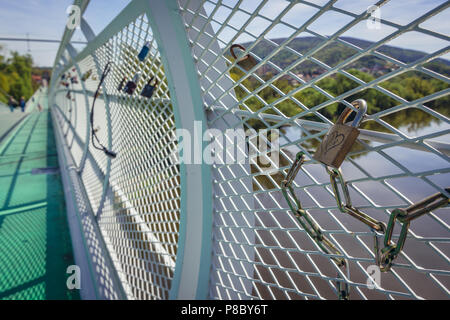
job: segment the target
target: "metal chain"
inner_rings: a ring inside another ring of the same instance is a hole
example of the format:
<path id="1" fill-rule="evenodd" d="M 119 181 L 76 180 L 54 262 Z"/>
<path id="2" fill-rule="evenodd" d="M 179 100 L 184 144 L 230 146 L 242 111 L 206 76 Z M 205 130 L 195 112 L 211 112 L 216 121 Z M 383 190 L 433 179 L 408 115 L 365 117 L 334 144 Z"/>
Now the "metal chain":
<path id="1" fill-rule="evenodd" d="M 440 207 L 448 205 L 450 201 L 448 197 L 442 193 L 437 193 L 424 199 L 404 209 L 395 209 L 391 214 L 384 240 L 384 247 L 380 253 L 380 270 L 385 272 L 390 270 L 393 261 L 401 251 L 406 240 L 410 222 L 415 219 Z M 396 219 L 402 225 L 400 235 L 397 243 L 396 244 L 391 241 Z M 450 194 L 450 188 L 445 188 L 446 192 Z"/>
<path id="2" fill-rule="evenodd" d="M 331 183 L 338 207 L 342 213 L 347 213 L 369 226 L 374 233 L 374 250 L 376 263 L 382 272 L 386 272 L 390 270 L 393 261 L 398 255 L 402 249 L 406 239 L 410 221 L 414 220 L 424 214 L 444 205 L 448 204 L 448 197 L 441 193 L 437 193 L 405 209 L 395 209 L 391 214 L 388 226 L 381 222 L 376 220 L 352 206 L 351 199 L 347 183 L 343 177 L 340 169 L 332 168 L 327 166 L 326 169 L 330 176 Z M 391 240 L 396 219 L 402 224 L 401 233 L 397 244 L 393 244 Z M 379 247 L 377 231 L 384 234 L 384 248 L 380 250 Z M 345 205 L 339 191 L 338 180 L 344 193 Z M 445 190 L 450 193 L 450 187 Z"/>
<path id="3" fill-rule="evenodd" d="M 282 193 L 292 212 L 302 227 L 311 237 L 322 250 L 327 254 L 342 255 L 338 248 L 323 234 L 320 228 L 313 220 L 306 210 L 304 210 L 292 187 L 292 184 L 300 169 L 305 160 L 305 156 L 303 152 L 298 152 L 293 164 L 287 174 L 286 179 L 282 181 L 281 186 Z M 349 295 L 349 290 L 347 282 L 341 287 L 341 281 L 337 281 L 336 286 L 338 293 L 339 299 L 348 299 Z M 336 257 L 330 257 L 335 262 L 337 266 L 346 270 L 347 266 L 345 259 Z M 291 201 L 290 197 L 292 196 L 293 202 Z M 339 273 L 337 278 L 340 278 Z"/>
<path id="4" fill-rule="evenodd" d="M 338 207 L 341 212 L 346 213 L 357 219 L 367 225 L 368 225 L 374 236 L 374 253 L 376 265 L 380 267 L 380 257 L 379 244 L 378 237 L 379 233 L 385 234 L 386 230 L 386 225 L 382 222 L 376 220 L 353 206 L 351 200 L 350 193 L 348 188 L 348 184 L 343 177 L 341 170 L 327 166 L 326 169 L 330 176 L 330 180 Z M 345 204 L 343 203 L 341 195 L 339 191 L 338 184 L 338 180 L 344 194 Z"/>
<path id="5" fill-rule="evenodd" d="M 385 233 L 386 229 L 385 224 L 372 218 L 358 209 L 352 206 L 351 199 L 347 183 L 344 179 L 340 170 L 341 169 L 331 168 L 327 166 L 326 169 L 330 176 L 331 185 L 333 189 L 339 210 L 344 213 L 347 213 L 367 225 L 372 229 L 379 232 Z M 337 180 L 339 180 L 339 182 L 343 191 L 345 200 L 345 205 L 342 201 L 342 198 L 339 191 Z"/>
<path id="6" fill-rule="evenodd" d="M 336 281 L 336 286 L 339 300 L 349 300 L 349 286 L 347 282 L 340 281 Z M 349 270 L 346 262 L 340 268 L 347 272 L 347 276 L 349 279 Z M 341 278 L 338 272 L 337 277 L 340 278 Z"/>
<path id="7" fill-rule="evenodd" d="M 391 214 L 387 228 L 384 223 L 376 220 L 353 206 L 352 204 L 347 182 L 344 179 L 340 169 L 332 168 L 327 166 L 326 169 L 330 176 L 330 180 L 339 210 L 352 216 L 364 223 L 374 232 L 374 250 L 376 263 L 382 272 L 386 272 L 390 270 L 393 261 L 401 251 L 406 240 L 409 227 L 411 221 L 433 210 L 445 205 L 449 204 L 449 198 L 442 193 L 437 193 L 405 209 L 395 209 Z M 303 228 L 326 254 L 342 255 L 338 248 L 323 234 L 320 228 L 303 208 L 291 185 L 305 161 L 305 154 L 302 152 L 298 152 L 293 164 L 281 184 L 281 189 L 284 197 L 294 215 Z M 348 283 L 341 284 L 344 281 L 336 281 L 336 287 L 339 299 L 346 300 L 349 298 L 349 288 Z M 396 219 L 402 224 L 402 228 L 398 242 L 395 245 L 391 240 Z M 347 261 L 344 258 L 332 257 L 337 266 L 348 271 Z M 378 233 L 384 233 L 384 248 L 379 250 Z M 339 190 L 339 183 L 344 195 L 343 199 Z M 445 190 L 450 194 L 450 187 Z M 339 274 L 336 277 L 341 278 Z"/>

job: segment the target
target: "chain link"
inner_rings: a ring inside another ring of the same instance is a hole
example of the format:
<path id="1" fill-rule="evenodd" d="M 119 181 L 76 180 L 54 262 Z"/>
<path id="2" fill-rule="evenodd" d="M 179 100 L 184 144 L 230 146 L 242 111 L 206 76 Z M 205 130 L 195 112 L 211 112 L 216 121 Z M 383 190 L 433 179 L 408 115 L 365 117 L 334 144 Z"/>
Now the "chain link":
<path id="1" fill-rule="evenodd" d="M 340 251 L 322 232 L 319 226 L 314 221 L 310 215 L 303 208 L 292 187 L 293 182 L 305 160 L 305 156 L 303 152 L 298 152 L 293 164 L 287 174 L 286 179 L 282 181 L 281 186 L 282 193 L 292 212 L 302 227 L 311 237 L 322 250 L 327 254 L 338 255 L 343 255 Z M 336 283 L 339 299 L 348 299 L 349 293 L 348 284 L 341 285 L 341 281 L 337 281 Z M 331 257 L 338 267 L 346 269 L 347 265 L 345 259 L 336 257 Z M 339 273 L 337 278 L 340 278 Z M 293 202 L 289 199 L 292 198 Z"/>
<path id="2" fill-rule="evenodd" d="M 391 213 L 389 222 L 387 226 L 383 223 L 374 219 L 353 206 L 352 204 L 347 182 L 344 179 L 340 169 L 332 168 L 327 166 L 326 169 L 330 177 L 331 184 L 339 210 L 352 216 L 369 226 L 374 233 L 374 250 L 376 263 L 380 268 L 381 271 L 386 272 L 390 270 L 393 261 L 398 255 L 402 249 L 406 240 L 410 222 L 411 221 L 437 208 L 448 204 L 448 197 L 441 193 L 437 193 L 405 209 L 396 209 Z M 391 240 L 396 219 L 400 222 L 402 227 L 398 242 L 397 244 L 393 244 Z M 384 234 L 384 248 L 380 250 L 376 231 Z M 344 194 L 345 204 L 342 200 L 338 185 L 338 180 Z M 450 193 L 450 187 L 445 190 Z"/>
<path id="3" fill-rule="evenodd" d="M 347 282 L 341 281 L 337 281 L 336 283 L 336 287 L 338 294 L 339 301 L 340 300 L 349 300 L 349 295 L 350 291 L 349 290 L 349 286 Z M 340 267 L 347 273 L 347 277 L 349 277 L 349 270 L 346 262 L 341 266 Z M 338 274 L 337 277 L 340 278 L 342 277 Z"/>
<path id="4" fill-rule="evenodd" d="M 419 202 L 404 209 L 395 209 L 391 214 L 384 240 L 384 247 L 380 253 L 380 270 L 385 272 L 390 270 L 394 259 L 396 258 L 401 251 L 405 243 L 410 223 L 413 220 L 440 207 L 445 206 L 449 204 L 449 198 L 442 193 L 437 193 L 424 199 Z M 396 244 L 392 242 L 392 236 L 396 220 L 402 225 L 399 238 Z M 446 188 L 446 192 L 450 194 L 450 188 Z"/>
<path id="5" fill-rule="evenodd" d="M 331 185 L 336 199 L 339 210 L 344 213 L 347 213 L 367 225 L 372 229 L 379 232 L 385 233 L 386 229 L 385 224 L 372 218 L 358 209 L 352 206 L 351 199 L 347 183 L 344 179 L 340 170 L 341 169 L 331 168 L 327 166 L 326 169 L 330 176 Z M 341 195 L 339 191 L 337 179 L 339 182 L 343 191 L 345 200 L 345 204 L 343 203 Z"/>
<path id="6" fill-rule="evenodd" d="M 386 230 L 386 225 L 382 222 L 376 220 L 353 206 L 352 204 L 347 182 L 343 179 L 342 173 L 340 169 L 332 168 L 327 166 L 326 169 L 330 176 L 330 180 L 338 207 L 341 212 L 346 213 L 357 219 L 367 225 L 368 225 L 374 236 L 374 253 L 376 265 L 380 267 L 381 262 L 378 237 L 378 233 L 382 233 L 385 234 Z M 339 191 L 338 184 L 338 180 L 340 184 L 343 191 L 345 200 L 345 204 L 343 203 L 341 195 Z"/>

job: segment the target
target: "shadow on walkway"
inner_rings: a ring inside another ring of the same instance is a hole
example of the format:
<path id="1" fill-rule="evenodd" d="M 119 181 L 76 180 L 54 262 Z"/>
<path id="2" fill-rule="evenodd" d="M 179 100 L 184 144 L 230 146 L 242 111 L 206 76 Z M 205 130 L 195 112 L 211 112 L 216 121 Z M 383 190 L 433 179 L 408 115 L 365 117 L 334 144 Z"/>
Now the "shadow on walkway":
<path id="1" fill-rule="evenodd" d="M 39 168 L 58 167 L 56 148 L 50 114 L 47 110 L 41 112 L 33 112 L 22 122 L 12 137 L 0 144 L 0 299 L 79 299 L 78 290 L 68 290 L 66 284 L 68 274 L 66 274 L 67 267 L 74 264 L 69 229 L 67 223 L 63 190 L 59 172 L 55 174 L 33 174 L 33 169 Z"/>

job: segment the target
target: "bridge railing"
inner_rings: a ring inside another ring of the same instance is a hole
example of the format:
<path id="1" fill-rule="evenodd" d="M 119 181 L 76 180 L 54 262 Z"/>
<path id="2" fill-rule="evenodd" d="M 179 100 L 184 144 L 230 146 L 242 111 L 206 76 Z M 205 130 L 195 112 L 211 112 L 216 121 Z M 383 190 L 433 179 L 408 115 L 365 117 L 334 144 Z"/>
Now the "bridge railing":
<path id="1" fill-rule="evenodd" d="M 341 167 L 353 206 L 386 225 L 393 210 L 408 206 L 437 191 L 448 197 L 449 160 L 448 65 L 449 36 L 433 29 L 432 18 L 448 11 L 448 3 L 424 9 L 406 22 L 382 17 L 376 21 L 382 30 L 367 42 L 347 36 L 373 18 L 375 10 L 394 10 L 386 0 L 350 7 L 331 1 L 229 1 L 197 0 L 133 1 L 97 36 L 81 16 L 81 29 L 88 43 L 79 53 L 70 42 L 74 31 L 66 28 L 55 63 L 49 96 L 59 144 L 60 164 L 65 169 L 64 182 L 77 263 L 84 269 L 84 298 L 180 299 L 337 299 L 340 288 L 349 287 L 350 299 L 448 298 L 450 269 L 449 252 L 450 234 L 448 208 L 439 208 L 411 223 L 404 247 L 390 269 L 375 279 L 371 267 L 377 265 L 374 238 L 382 248 L 385 232 L 373 230 L 341 210 L 336 200 L 336 193 L 325 167 L 311 157 L 343 106 L 356 110 L 351 102 L 359 97 L 368 101 L 368 112 L 362 122 L 360 137 Z M 308 159 L 292 182 L 294 196 L 300 199 L 305 214 L 338 251 L 326 252 L 297 219 L 282 191 L 283 182 L 299 151 Z M 195 160 L 209 144 L 208 135 L 233 129 L 235 134 L 246 131 L 244 147 L 240 149 L 246 160 L 226 162 L 231 137 L 215 140 L 216 163 Z M 414 56 L 402 61 L 401 50 L 392 49 L 395 40 L 414 33 L 418 37 L 435 39 L 441 46 L 431 52 L 408 52 Z M 133 95 L 126 94 L 119 86 L 134 78 L 139 71 L 140 77 Z M 159 82 L 150 98 L 139 95 L 153 76 Z M 197 150 L 188 151 L 185 137 L 179 138 L 181 128 L 192 134 Z M 93 98 L 108 62 L 112 68 L 103 81 L 92 112 Z M 400 86 L 413 85 L 420 94 L 404 97 Z M 150 51 L 144 62 L 137 58 L 146 42 Z M 393 242 L 399 242 L 400 223 L 394 222 Z M 245 65 L 238 60 L 249 53 L 255 62 Z M 83 15 L 90 1 L 75 1 Z M 267 142 L 268 150 L 255 147 L 257 140 Z M 270 134 L 262 137 L 255 129 L 266 130 Z M 104 148 L 117 154 L 114 159 L 106 154 Z M 186 152 L 194 158 L 194 164 L 186 161 Z M 345 261 L 346 269 L 338 266 L 336 261 Z"/>

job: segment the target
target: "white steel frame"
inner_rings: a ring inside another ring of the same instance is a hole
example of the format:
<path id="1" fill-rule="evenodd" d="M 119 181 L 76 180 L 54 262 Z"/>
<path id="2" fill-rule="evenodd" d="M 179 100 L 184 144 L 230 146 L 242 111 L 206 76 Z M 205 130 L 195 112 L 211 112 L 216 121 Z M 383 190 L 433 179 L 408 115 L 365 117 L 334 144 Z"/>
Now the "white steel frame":
<path id="1" fill-rule="evenodd" d="M 361 200 L 361 209 L 376 213 L 385 222 L 393 209 L 413 203 L 412 199 L 393 184 L 393 179 L 414 178 L 436 191 L 446 194 L 445 186 L 435 180 L 436 175 L 449 175 L 449 143 L 435 140 L 450 133 L 447 128 L 412 138 L 384 120 L 385 116 L 410 108 L 427 113 L 446 125 L 450 124 L 446 116 L 428 107 L 425 103 L 449 96 L 449 87 L 411 102 L 384 88 L 381 83 L 407 72 L 419 72 L 449 85 L 449 78 L 426 67 L 427 63 L 450 52 L 449 45 L 412 62 L 402 62 L 381 52 L 380 47 L 409 31 L 450 42 L 450 36 L 422 27 L 423 23 L 435 16 L 449 10 L 450 2 L 445 2 L 404 25 L 381 19 L 382 24 L 396 30 L 363 49 L 341 38 L 343 34 L 368 18 L 369 12 L 356 13 L 341 8 L 338 1 L 288 1 L 269 18 L 266 9 L 278 0 L 258 0 L 254 10 L 245 9 L 245 0 L 134 0 L 98 35 L 94 34 L 85 19 L 81 18 L 81 30 L 89 43 L 78 53 L 70 42 L 74 31 L 66 29 L 55 61 L 49 96 L 55 126 L 57 130 L 61 167 L 67 170 L 65 181 L 66 196 L 77 194 L 68 206 L 70 224 L 77 220 L 80 232 L 74 239 L 84 239 L 83 246 L 74 244 L 77 263 L 90 267 L 90 284 L 83 297 L 110 299 L 336 299 L 335 281 L 341 279 L 350 285 L 352 299 L 381 298 L 427 298 L 406 275 L 415 274 L 423 285 L 439 290 L 445 299 L 449 298 L 450 253 L 447 247 L 450 240 L 448 209 L 438 209 L 445 215 L 430 214 L 425 221 L 435 223 L 446 232 L 438 237 L 417 235 L 413 226 L 406 241 L 419 244 L 441 260 L 438 268 L 427 266 L 414 260 L 415 251 L 408 246 L 384 281 L 399 283 L 394 287 L 381 285 L 370 291 L 367 284 L 367 266 L 375 262 L 370 240 L 375 234 L 372 230 L 350 227 L 335 203 L 323 203 L 318 197 L 334 195 L 330 183 L 320 171 L 323 167 L 316 163 L 304 166 L 293 186 L 297 194 L 306 194 L 308 211 L 351 265 L 350 274 L 344 274 L 311 240 L 298 224 L 279 195 L 280 184 L 275 175 L 265 175 L 261 166 L 240 164 L 173 164 L 170 159 L 177 146 L 174 131 L 182 128 L 194 131 L 194 120 L 202 124 L 201 136 L 208 129 L 249 128 L 248 119 L 258 119 L 268 130 L 288 126 L 302 130 L 303 135 L 294 141 L 281 131 L 282 143 L 280 155 L 285 162 L 278 168 L 281 175 L 286 173 L 294 159 L 287 150 L 293 146 L 311 158 L 311 151 L 304 143 L 320 140 L 333 122 L 319 112 L 337 101 L 355 109 L 345 98 L 372 88 L 399 102 L 396 106 L 367 116 L 363 122 L 373 121 L 391 133 L 363 129 L 358 141 L 364 150 L 351 152 L 344 164 L 344 174 L 351 169 L 362 173 L 348 180 L 351 194 Z M 89 146 L 90 136 L 89 108 L 101 73 L 108 60 L 115 62 L 114 70 L 104 83 L 96 107 L 95 122 L 100 125 L 101 140 L 111 150 L 119 149 L 118 159 L 110 159 Z M 139 69 L 147 80 L 151 73 L 157 75 L 160 85 L 154 97 L 148 102 L 137 94 L 127 98 L 115 89 L 122 76 L 129 78 Z M 388 149 L 396 146 L 426 152 L 447 163 L 447 167 L 415 172 L 391 156 Z M 395 65 L 395 69 L 369 82 L 365 82 L 347 71 L 348 66 L 365 56 L 374 56 Z M 244 35 L 253 39 L 242 54 L 251 53 L 259 63 L 237 80 L 232 79 L 230 71 L 240 67 L 229 56 L 229 47 Z M 399 169 L 398 173 L 375 176 L 352 157 L 370 151 Z M 348 17 L 350 21 L 331 35 L 322 35 L 311 28 L 314 22 L 330 12 Z M 354 82 L 356 87 L 336 97 L 321 88 L 318 81 L 334 75 L 342 75 Z M 355 52 L 332 67 L 314 56 L 332 43 L 338 43 Z M 75 68 L 78 79 L 90 68 L 97 79 L 91 79 L 69 88 L 76 101 L 67 101 L 65 88 L 60 87 L 60 76 Z M 361 186 L 365 183 L 377 183 L 402 203 L 394 204 L 373 199 Z M 298 27 L 286 22 L 284 16 L 299 5 L 316 11 Z M 320 40 L 313 48 L 301 53 L 289 47 L 291 41 L 303 33 L 308 33 Z M 306 61 L 315 63 L 325 71 L 315 78 L 304 80 L 294 73 L 294 69 Z M 294 96 L 307 88 L 314 89 L 326 98 L 326 102 L 310 107 L 305 105 Z M 286 68 L 281 68 L 270 60 L 285 49 L 298 58 Z M 279 25 L 294 30 L 289 37 L 278 44 L 266 36 Z M 146 64 L 130 59 L 147 39 L 151 39 L 151 49 Z M 284 77 L 289 77 L 300 84 L 286 94 L 275 83 Z M 294 102 L 300 111 L 294 116 L 287 115 L 277 107 L 286 100 Z M 266 57 L 258 57 L 252 50 L 262 41 L 274 48 Z M 274 90 L 279 97 L 268 104 L 257 94 L 264 89 Z M 264 80 L 255 72 L 264 65 L 277 71 L 270 79 Z M 257 19 L 266 21 L 266 27 L 253 35 L 249 27 Z M 247 89 L 245 82 L 251 76 L 260 84 L 256 89 Z M 263 106 L 255 112 L 246 103 L 250 97 Z M 90 1 L 75 0 L 84 13 Z M 165 172 L 155 179 L 150 174 L 153 167 Z M 244 17 L 239 28 L 231 23 L 236 16 Z M 128 158 L 134 153 L 143 162 L 139 165 Z M 221 36 L 225 29 L 233 35 L 229 40 Z M 373 4 L 383 8 L 389 1 L 381 0 Z M 320 121 L 306 120 L 306 115 L 315 115 Z M 133 138 L 137 146 L 124 147 Z M 245 98 L 238 98 L 236 90 L 244 92 Z M 76 181 L 77 190 L 69 186 Z M 265 176 L 265 184 L 259 179 Z"/>

